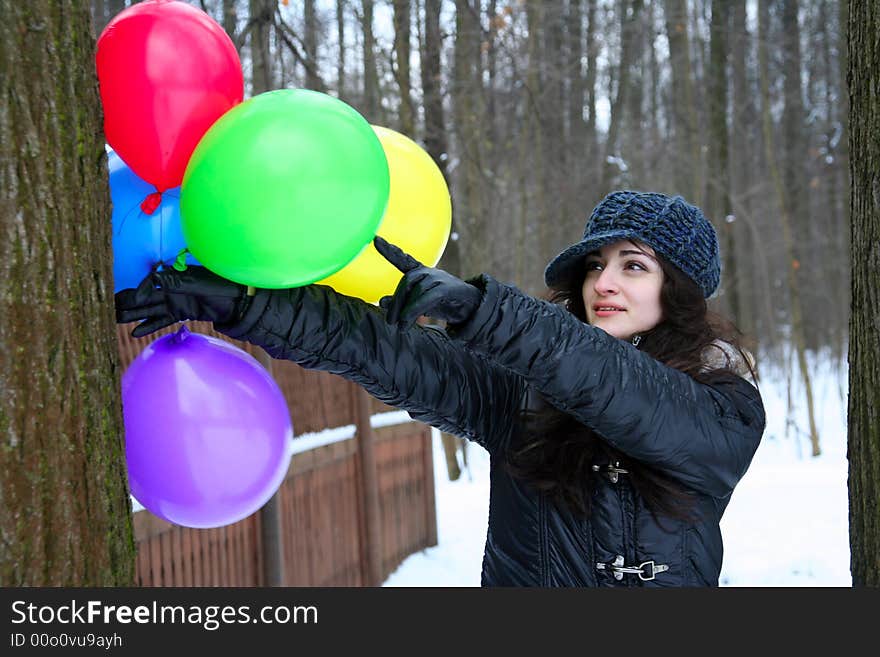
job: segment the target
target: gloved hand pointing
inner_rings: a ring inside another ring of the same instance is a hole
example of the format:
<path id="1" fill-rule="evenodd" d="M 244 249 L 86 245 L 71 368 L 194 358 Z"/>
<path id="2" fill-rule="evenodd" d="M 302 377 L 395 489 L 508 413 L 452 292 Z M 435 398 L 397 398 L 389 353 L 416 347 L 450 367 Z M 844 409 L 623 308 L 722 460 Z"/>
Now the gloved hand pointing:
<path id="1" fill-rule="evenodd" d="M 229 323 L 242 317 L 250 302 L 245 286 L 227 280 L 200 266 L 188 266 L 184 272 L 169 268 L 147 275 L 137 288 L 123 289 L 115 295 L 117 323 L 145 320 L 132 331 L 132 337 L 141 337 L 179 321 L 189 320 L 210 321 L 222 324 Z"/>
<path id="2" fill-rule="evenodd" d="M 380 306 L 386 310 L 386 321 L 390 324 L 399 324 L 405 328 L 410 326 L 422 315 L 446 321 L 450 324 L 459 324 L 468 320 L 476 310 L 481 301 L 482 295 L 479 289 L 442 270 L 425 266 L 396 246 L 389 243 L 377 235 L 374 239 L 374 246 L 381 255 L 404 274 L 392 297 L 384 297 L 380 302 Z"/>

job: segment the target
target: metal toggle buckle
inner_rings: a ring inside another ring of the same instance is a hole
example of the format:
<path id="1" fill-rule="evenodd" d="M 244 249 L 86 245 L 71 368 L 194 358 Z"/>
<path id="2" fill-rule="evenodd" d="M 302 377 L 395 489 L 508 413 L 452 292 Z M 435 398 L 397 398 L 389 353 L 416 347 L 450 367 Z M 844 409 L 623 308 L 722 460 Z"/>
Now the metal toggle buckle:
<path id="1" fill-rule="evenodd" d="M 597 570 L 612 570 L 615 580 L 621 580 L 624 574 L 637 574 L 642 581 L 650 581 L 655 579 L 656 574 L 670 570 L 669 566 L 664 564 L 655 564 L 654 560 L 645 561 L 637 567 L 624 565 L 624 558 L 619 554 L 612 563 L 597 562 L 596 566 Z"/>
<path id="2" fill-rule="evenodd" d="M 652 559 L 641 564 L 640 563 L 638 576 L 643 581 L 649 581 L 654 580 L 657 573 L 668 571 L 669 567 L 668 565 L 662 564 L 657 565 Z"/>

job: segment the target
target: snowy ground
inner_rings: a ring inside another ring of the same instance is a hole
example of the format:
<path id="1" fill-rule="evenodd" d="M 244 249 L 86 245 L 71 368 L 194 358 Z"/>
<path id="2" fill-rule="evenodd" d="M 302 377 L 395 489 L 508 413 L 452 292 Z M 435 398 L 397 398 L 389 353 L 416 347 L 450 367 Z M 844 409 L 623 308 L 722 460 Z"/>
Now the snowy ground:
<path id="1" fill-rule="evenodd" d="M 832 372 L 829 366 L 819 365 L 813 382 L 814 398 L 822 455 L 812 458 L 806 431 L 808 425 L 803 392 L 799 389 L 793 392 L 793 421 L 786 434 L 786 402 L 785 382 L 765 371 L 761 386 L 768 422 L 764 437 L 750 468 L 735 491 L 721 524 L 725 543 L 725 557 L 721 577 L 721 586 L 850 586 L 849 557 L 846 440 L 846 373 Z M 439 545 L 410 556 L 383 584 L 389 587 L 430 586 L 479 587 L 488 510 L 488 456 L 482 448 L 471 444 L 468 449 L 469 470 L 456 482 L 449 482 L 438 434 L 434 435 L 434 453 Z"/>

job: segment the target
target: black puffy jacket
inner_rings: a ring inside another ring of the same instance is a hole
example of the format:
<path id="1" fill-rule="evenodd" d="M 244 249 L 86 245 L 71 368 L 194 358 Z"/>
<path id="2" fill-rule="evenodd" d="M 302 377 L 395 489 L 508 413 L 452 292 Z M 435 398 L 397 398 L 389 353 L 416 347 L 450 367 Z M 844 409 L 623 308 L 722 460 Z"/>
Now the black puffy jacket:
<path id="1" fill-rule="evenodd" d="M 361 385 L 380 400 L 408 411 L 413 418 L 477 442 L 489 451 L 491 460 L 490 511 L 482 574 L 483 586 L 712 586 L 718 583 L 723 551 L 719 522 L 735 485 L 744 474 L 759 443 L 766 422 L 758 390 L 740 376 L 714 386 L 701 385 L 688 375 L 667 367 L 628 344 L 582 322 L 557 305 L 537 300 L 484 275 L 477 282 L 485 294 L 476 315 L 450 337 L 442 331 L 416 326 L 404 332 L 386 324 L 380 309 L 317 285 L 285 290 L 259 290 L 241 322 L 216 328 L 229 336 L 258 344 L 274 357 L 291 360 L 305 367 L 336 373 Z M 603 465 L 589 520 L 563 510 L 508 474 L 503 466 L 520 411 L 534 394 L 593 428 L 614 448 L 671 476 L 696 494 L 699 522 L 655 519 L 628 482 L 627 476 Z"/>

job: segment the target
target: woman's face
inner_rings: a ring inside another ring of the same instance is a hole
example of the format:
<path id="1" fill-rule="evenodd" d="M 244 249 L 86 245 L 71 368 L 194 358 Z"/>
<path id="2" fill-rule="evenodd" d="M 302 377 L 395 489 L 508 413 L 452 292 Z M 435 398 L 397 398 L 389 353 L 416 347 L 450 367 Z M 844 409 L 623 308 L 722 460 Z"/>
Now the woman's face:
<path id="1" fill-rule="evenodd" d="M 645 332 L 656 326 L 662 319 L 660 295 L 664 274 L 651 246 L 626 240 L 622 240 L 602 247 L 586 256 L 586 276 L 582 286 L 587 322 L 620 339 L 629 340 L 636 334 Z"/>

